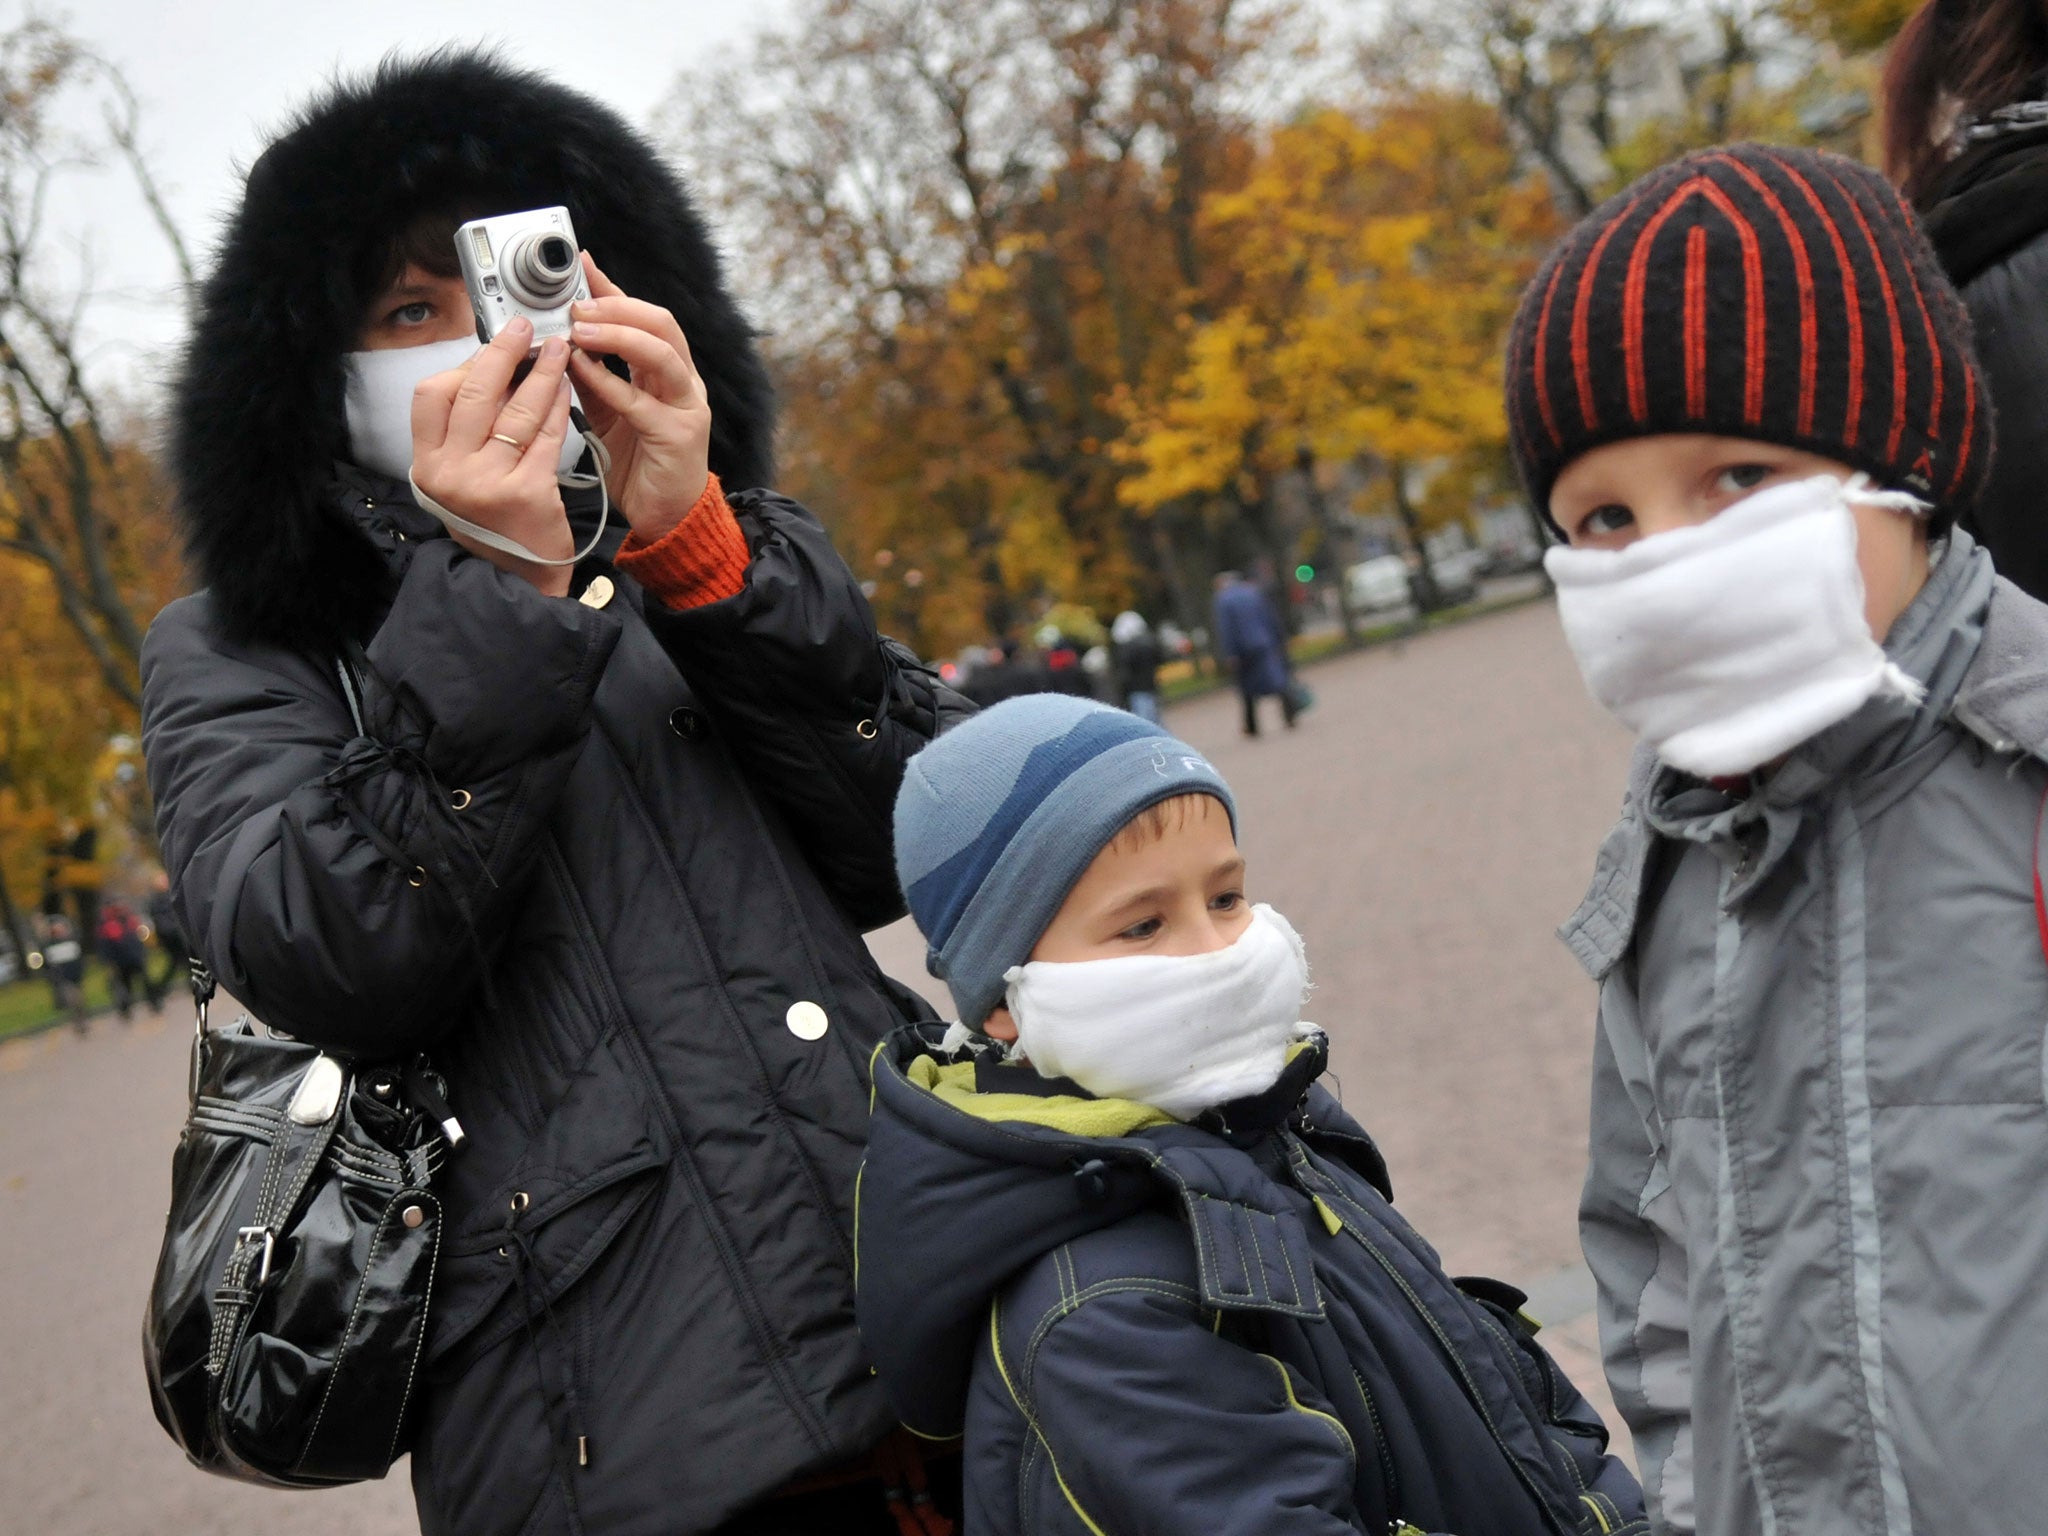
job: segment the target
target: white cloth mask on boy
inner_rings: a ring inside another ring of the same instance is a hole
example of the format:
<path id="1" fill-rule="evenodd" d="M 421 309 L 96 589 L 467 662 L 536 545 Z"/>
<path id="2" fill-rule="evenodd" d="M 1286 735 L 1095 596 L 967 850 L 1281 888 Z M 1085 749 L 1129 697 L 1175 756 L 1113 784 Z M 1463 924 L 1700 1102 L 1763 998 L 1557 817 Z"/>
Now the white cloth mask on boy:
<path id="1" fill-rule="evenodd" d="M 1554 547 L 1545 555 L 1566 637 L 1592 695 L 1672 766 L 1706 778 L 1743 775 L 1773 760 L 1883 694 L 1918 703 L 1923 687 L 1888 660 L 1867 626 L 1852 504 L 1880 506 L 1911 515 L 1927 506 L 1905 493 L 1870 490 L 1862 474 L 1846 482 L 1824 475 L 1761 490 L 1698 525 L 1659 533 L 1616 551 Z"/>
<path id="2" fill-rule="evenodd" d="M 1006 1000 L 1018 1030 L 1018 1049 L 1042 1075 L 1069 1078 L 1096 1096 L 1140 1101 L 1182 1120 L 1271 1087 L 1281 1075 L 1291 1044 L 1313 1029 L 1299 1018 L 1310 986 L 1304 944 L 1286 919 L 1264 904 L 1253 907 L 1252 923 L 1225 949 L 1192 956 L 1135 956 L 1071 962 L 1028 962 L 1006 972 Z"/>

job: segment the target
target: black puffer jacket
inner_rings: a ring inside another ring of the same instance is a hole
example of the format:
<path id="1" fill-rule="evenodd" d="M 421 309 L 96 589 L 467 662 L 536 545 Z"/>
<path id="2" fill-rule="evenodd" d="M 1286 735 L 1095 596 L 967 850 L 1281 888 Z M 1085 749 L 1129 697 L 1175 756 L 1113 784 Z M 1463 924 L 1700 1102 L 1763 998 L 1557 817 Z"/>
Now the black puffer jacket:
<path id="1" fill-rule="evenodd" d="M 1969 309 L 1996 416 L 1997 452 L 1977 506 L 1958 520 L 1989 549 L 2000 572 L 2036 598 L 2048 600 L 2048 519 L 2041 490 L 2048 481 L 2048 126 L 2001 134 L 1964 154 L 1950 167 L 1925 214 L 1928 230 L 1946 271 Z"/>
<path id="2" fill-rule="evenodd" d="M 903 763 L 961 704 L 906 652 L 879 638 L 857 586 L 809 513 L 766 490 L 731 493 L 753 557 L 742 594 L 683 614 L 663 610 L 601 556 L 577 571 L 578 600 L 553 599 L 459 550 L 398 486 L 333 463 L 346 441 L 339 368 L 365 299 L 328 267 L 275 259 L 280 241 L 346 258 L 352 240 L 456 196 L 486 195 L 512 208 L 566 199 L 582 234 L 627 289 L 678 311 L 719 412 L 712 464 L 735 487 L 767 473 L 767 395 L 748 335 L 680 189 L 624 124 L 535 79 L 458 57 L 398 68 L 313 115 L 258 163 L 204 300 L 176 409 L 181 504 L 206 590 L 165 610 L 145 647 L 145 741 L 165 857 L 188 933 L 256 1016 L 309 1041 L 375 1056 L 431 1048 L 471 1139 L 447 1172 L 448 1215 L 414 1481 L 427 1533 L 700 1532 L 792 1478 L 863 1452 L 891 1423 L 853 1328 L 851 1220 L 873 1045 L 916 1007 L 875 969 L 859 931 L 897 915 L 889 814 Z M 357 736 L 331 666 L 337 646 L 363 642 L 370 732 Z"/>
<path id="3" fill-rule="evenodd" d="M 975 1536 L 1330 1536 L 1449 1532 L 1462 1536 L 1579 1536 L 1647 1531 L 1641 1492 L 1592 1409 L 1534 1340 L 1509 1286 L 1446 1279 L 1431 1248 L 1391 1209 L 1376 1147 L 1316 1080 L 1327 1060 L 1321 1037 L 1295 1055 L 1274 1089 L 1185 1126 L 1130 1101 L 1094 1099 L 1025 1067 L 942 1051 L 937 1025 L 899 1030 L 876 1061 L 876 1119 L 861 1187 L 859 1316 L 889 1394 L 907 1426 L 927 1436 L 965 1435 L 966 1527 Z"/>

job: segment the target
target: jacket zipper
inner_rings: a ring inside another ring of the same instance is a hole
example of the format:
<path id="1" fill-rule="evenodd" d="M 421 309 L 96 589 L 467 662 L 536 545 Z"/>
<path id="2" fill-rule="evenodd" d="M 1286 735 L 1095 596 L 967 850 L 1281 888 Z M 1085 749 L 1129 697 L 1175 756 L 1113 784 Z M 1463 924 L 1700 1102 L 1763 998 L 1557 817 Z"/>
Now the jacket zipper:
<path id="1" fill-rule="evenodd" d="M 1365 1406 L 1373 1431 L 1375 1448 L 1382 1474 L 1386 1495 L 1386 1502 L 1388 1510 L 1398 1510 L 1401 1506 L 1398 1474 L 1389 1448 L 1386 1442 L 1383 1425 L 1372 1394 L 1361 1373 L 1354 1368 L 1354 1380 Z M 1397 1515 L 1390 1515 L 1389 1526 L 1398 1530 L 1402 1523 Z"/>
<path id="2" fill-rule="evenodd" d="M 1470 1401 L 1478 1410 L 1499 1450 L 1544 1514 L 1553 1530 L 1558 1530 L 1555 1511 L 1519 1457 L 1507 1445 L 1482 1396 L 1468 1366 L 1440 1322 L 1399 1271 L 1360 1227 L 1355 1224 L 1346 1210 L 1338 1210 L 1339 1220 L 1402 1292 L 1419 1317 L 1423 1319 L 1458 1374 Z M 1315 1177 L 1342 1206 L 1357 1210 L 1349 1195 L 1305 1161 L 1300 1166 Z"/>

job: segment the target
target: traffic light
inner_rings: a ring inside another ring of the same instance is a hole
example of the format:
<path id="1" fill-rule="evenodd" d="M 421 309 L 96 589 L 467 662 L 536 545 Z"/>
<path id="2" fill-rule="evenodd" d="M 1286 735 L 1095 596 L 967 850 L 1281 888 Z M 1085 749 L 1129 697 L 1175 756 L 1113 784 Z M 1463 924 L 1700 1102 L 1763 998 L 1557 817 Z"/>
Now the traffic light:
<path id="1" fill-rule="evenodd" d="M 1302 584 L 1308 584 L 1314 580 L 1316 573 L 1314 566 L 1307 563 L 1301 563 L 1294 570 L 1295 579 Z"/>

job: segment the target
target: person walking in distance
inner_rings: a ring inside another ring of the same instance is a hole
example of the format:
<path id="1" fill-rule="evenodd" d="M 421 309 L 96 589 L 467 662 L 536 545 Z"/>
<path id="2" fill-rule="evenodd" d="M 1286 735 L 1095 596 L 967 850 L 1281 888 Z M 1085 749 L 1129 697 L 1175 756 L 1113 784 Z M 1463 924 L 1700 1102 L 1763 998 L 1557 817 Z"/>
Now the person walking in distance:
<path id="1" fill-rule="evenodd" d="M 1117 615 L 1111 629 L 1111 664 L 1116 687 L 1124 708 L 1153 724 L 1159 722 L 1158 673 L 1161 662 L 1160 646 L 1152 629 L 1141 615 L 1132 609 Z"/>
<path id="2" fill-rule="evenodd" d="M 868 1112 L 867 1056 L 890 1029 L 930 1011 L 878 972 L 861 935 L 903 911 L 893 872 L 889 813 L 906 758 L 968 708 L 905 648 L 880 636 L 858 585 L 812 513 L 774 491 L 769 381 L 703 218 L 676 176 L 612 107 L 481 53 L 403 58 L 324 90 L 255 161 L 204 284 L 171 403 L 171 468 L 201 591 L 166 608 L 143 650 L 143 733 L 166 870 L 198 953 L 257 1018 L 319 1048 L 384 1060 L 430 1049 L 468 1138 L 441 1175 L 445 1224 L 410 1467 L 425 1536 L 672 1536 L 809 1531 L 894 1536 L 903 1465 L 948 1462 L 904 1445 L 853 1326 L 853 1194 Z M 556 335 L 512 319 L 480 347 L 454 236 L 471 219 L 550 213 L 589 296 L 542 315 Z M 358 675 L 366 729 L 356 729 L 337 666 Z"/>
<path id="3" fill-rule="evenodd" d="M 1214 611 L 1214 652 L 1232 676 L 1242 700 L 1243 735 L 1259 736 L 1258 702 L 1267 696 L 1278 696 L 1285 725 L 1293 729 L 1298 714 L 1284 629 L 1270 601 L 1258 586 L 1234 570 L 1216 576 Z"/>
<path id="4" fill-rule="evenodd" d="M 124 1022 L 131 1019 L 137 991 L 142 992 L 154 1014 L 163 1012 L 163 989 L 148 972 L 148 952 L 139 921 L 126 903 L 115 901 L 102 905 L 96 929 L 96 953 L 108 972 L 111 994 L 117 1013 Z"/>
<path id="5" fill-rule="evenodd" d="M 83 1035 L 88 1030 L 88 1017 L 84 999 L 85 949 L 66 916 L 51 915 L 46 918 L 46 934 L 42 949 L 44 968 L 50 983 L 54 1002 L 59 1012 L 69 1018 L 75 1031 Z"/>

